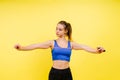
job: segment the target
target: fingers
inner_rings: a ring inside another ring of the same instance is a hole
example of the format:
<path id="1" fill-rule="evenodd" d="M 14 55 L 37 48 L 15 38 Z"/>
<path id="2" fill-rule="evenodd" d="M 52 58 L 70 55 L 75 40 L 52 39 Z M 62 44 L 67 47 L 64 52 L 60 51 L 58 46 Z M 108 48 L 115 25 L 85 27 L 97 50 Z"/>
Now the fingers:
<path id="1" fill-rule="evenodd" d="M 106 52 L 106 50 L 103 50 L 103 52 Z"/>
<path id="2" fill-rule="evenodd" d="M 13 47 L 16 49 L 20 49 L 20 45 L 18 44 Z"/>
<path id="3" fill-rule="evenodd" d="M 97 47 L 98 52 L 101 53 L 107 51 L 105 49 L 101 47 Z"/>

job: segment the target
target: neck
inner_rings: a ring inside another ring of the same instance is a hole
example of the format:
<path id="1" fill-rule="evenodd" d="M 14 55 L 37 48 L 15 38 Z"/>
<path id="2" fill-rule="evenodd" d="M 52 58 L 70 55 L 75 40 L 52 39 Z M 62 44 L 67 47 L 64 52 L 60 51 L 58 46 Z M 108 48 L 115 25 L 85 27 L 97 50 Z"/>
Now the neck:
<path id="1" fill-rule="evenodd" d="M 66 41 L 67 40 L 66 37 L 59 37 L 58 40 L 61 40 Z"/>

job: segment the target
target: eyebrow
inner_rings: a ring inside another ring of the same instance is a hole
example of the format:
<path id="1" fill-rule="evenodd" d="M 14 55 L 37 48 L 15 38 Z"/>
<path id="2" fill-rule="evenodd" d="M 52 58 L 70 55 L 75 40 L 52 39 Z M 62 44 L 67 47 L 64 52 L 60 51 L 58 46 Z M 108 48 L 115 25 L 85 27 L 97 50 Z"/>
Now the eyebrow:
<path id="1" fill-rule="evenodd" d="M 63 30 L 63 28 L 58 28 L 59 29 Z M 57 26 L 56 28 L 57 30 Z"/>

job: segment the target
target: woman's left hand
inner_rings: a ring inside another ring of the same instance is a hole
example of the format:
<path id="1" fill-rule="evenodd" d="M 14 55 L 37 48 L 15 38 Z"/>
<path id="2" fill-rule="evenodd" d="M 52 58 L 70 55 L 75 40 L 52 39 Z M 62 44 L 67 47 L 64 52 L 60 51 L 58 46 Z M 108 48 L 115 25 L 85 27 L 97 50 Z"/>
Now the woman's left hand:
<path id="1" fill-rule="evenodd" d="M 97 52 L 100 53 L 107 51 L 102 47 L 97 47 Z"/>

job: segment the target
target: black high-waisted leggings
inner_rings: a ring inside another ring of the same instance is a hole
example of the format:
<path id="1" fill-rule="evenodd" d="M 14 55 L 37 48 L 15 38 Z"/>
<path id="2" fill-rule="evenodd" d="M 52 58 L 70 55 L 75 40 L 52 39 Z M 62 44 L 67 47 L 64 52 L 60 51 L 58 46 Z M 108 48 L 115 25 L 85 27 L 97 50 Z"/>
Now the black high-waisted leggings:
<path id="1" fill-rule="evenodd" d="M 57 69 L 52 67 L 49 73 L 49 80 L 73 80 L 70 68 L 62 69 Z"/>

